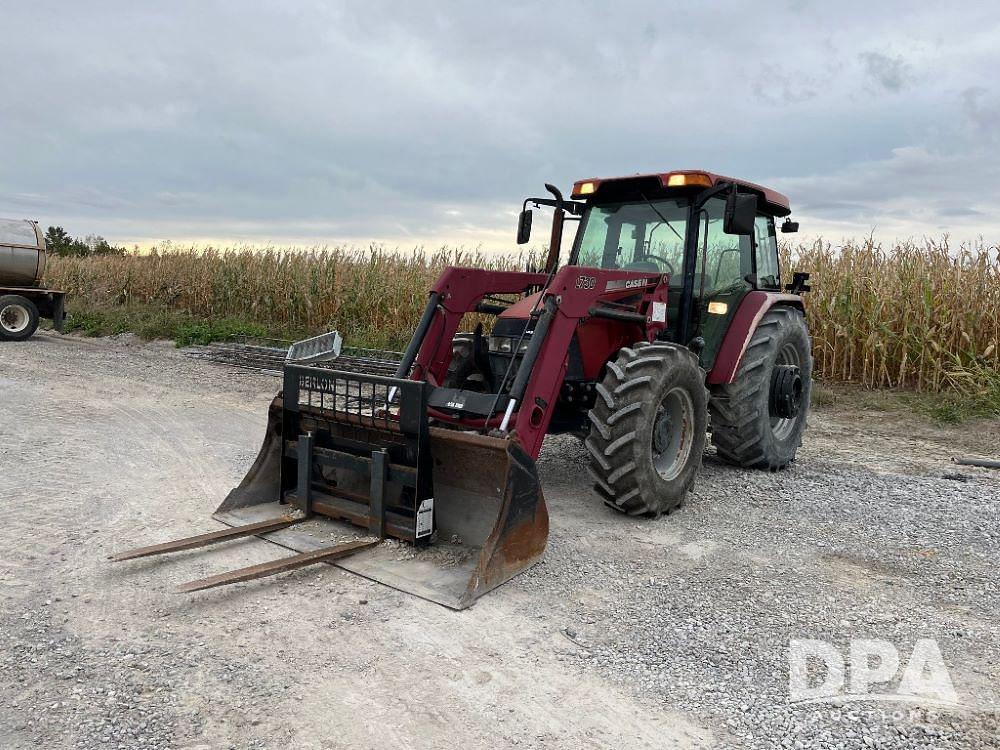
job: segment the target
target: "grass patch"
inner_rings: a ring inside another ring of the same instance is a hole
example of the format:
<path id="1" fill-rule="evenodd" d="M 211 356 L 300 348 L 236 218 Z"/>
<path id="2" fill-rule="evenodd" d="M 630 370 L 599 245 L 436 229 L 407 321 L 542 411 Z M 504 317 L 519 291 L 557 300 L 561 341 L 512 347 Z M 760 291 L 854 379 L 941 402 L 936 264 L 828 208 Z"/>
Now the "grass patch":
<path id="1" fill-rule="evenodd" d="M 935 405 L 932 418 L 948 423 L 956 423 L 977 417 L 1000 417 L 1000 369 L 992 366 L 983 357 L 969 364 L 962 365 L 957 359 L 947 374 L 950 389 L 940 394 L 941 398 Z"/>
<path id="2" fill-rule="evenodd" d="M 205 344 L 235 336 L 293 339 L 306 337 L 307 332 L 283 327 L 271 328 L 255 322 L 229 317 L 216 319 L 196 317 L 190 313 L 153 305 L 138 305 L 103 308 L 75 306 L 68 314 L 64 327 L 65 333 L 78 333 L 88 336 L 105 336 L 133 333 L 146 340 L 159 339 L 173 340 L 178 347 Z"/>
<path id="3" fill-rule="evenodd" d="M 815 408 L 849 408 L 869 412 L 892 412 L 909 410 L 904 402 L 906 395 L 919 395 L 889 390 L 871 390 L 858 385 L 822 382 L 813 382 L 811 405 Z"/>
<path id="4" fill-rule="evenodd" d="M 974 419 L 987 419 L 1000 418 L 1000 388 L 987 382 L 985 386 L 966 391 L 920 392 L 905 390 L 872 390 L 860 386 L 847 384 L 815 383 L 812 392 L 812 406 L 818 409 L 831 408 L 854 411 L 917 415 L 925 421 L 937 426 L 958 425 Z"/>
<path id="5" fill-rule="evenodd" d="M 137 332 L 138 324 L 141 316 L 121 308 L 112 308 L 107 310 L 85 309 L 74 309 L 68 312 L 63 327 L 64 333 L 79 333 L 91 337 L 114 335 L 131 332 Z"/>
<path id="6" fill-rule="evenodd" d="M 926 417 L 932 422 L 939 425 L 955 425 L 963 423 L 971 418 L 991 416 L 994 412 L 983 403 L 971 402 L 958 394 L 927 394 L 911 400 L 912 407 L 915 412 Z"/>
<path id="7" fill-rule="evenodd" d="M 215 341 L 224 340 L 233 336 L 243 336 L 259 338 L 268 338 L 271 334 L 261 325 L 233 319 L 225 319 L 218 321 L 196 322 L 184 323 L 177 327 L 174 337 L 177 347 L 205 344 Z"/>

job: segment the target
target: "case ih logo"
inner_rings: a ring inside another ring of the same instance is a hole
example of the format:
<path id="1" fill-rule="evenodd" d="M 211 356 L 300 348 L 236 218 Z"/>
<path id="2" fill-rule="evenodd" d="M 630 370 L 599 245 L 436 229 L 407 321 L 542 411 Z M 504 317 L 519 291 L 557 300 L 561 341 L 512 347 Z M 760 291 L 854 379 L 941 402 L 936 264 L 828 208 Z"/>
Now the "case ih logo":
<path id="1" fill-rule="evenodd" d="M 606 291 L 609 291 L 621 289 L 630 289 L 643 287 L 649 284 L 651 280 L 644 278 L 639 279 L 621 280 L 609 281 L 606 286 Z"/>

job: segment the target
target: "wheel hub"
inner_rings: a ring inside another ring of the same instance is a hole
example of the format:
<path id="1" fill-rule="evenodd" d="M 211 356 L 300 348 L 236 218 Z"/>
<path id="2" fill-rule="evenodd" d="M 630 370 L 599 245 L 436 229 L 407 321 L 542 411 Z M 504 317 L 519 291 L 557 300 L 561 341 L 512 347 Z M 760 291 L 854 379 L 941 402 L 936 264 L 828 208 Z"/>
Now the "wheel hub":
<path id="1" fill-rule="evenodd" d="M 669 481 L 677 476 L 683 469 L 686 464 L 693 440 L 694 408 L 689 395 L 681 389 L 676 388 L 668 392 L 659 406 L 653 426 L 651 444 L 653 465 L 662 478 Z"/>
<path id="2" fill-rule="evenodd" d="M 669 445 L 672 428 L 672 420 L 668 411 L 664 411 L 660 416 L 654 427 L 653 438 L 653 449 L 655 454 L 661 454 L 666 450 Z"/>
<path id="3" fill-rule="evenodd" d="M 0 324 L 7 332 L 15 334 L 22 332 L 27 326 L 30 318 L 26 310 L 20 306 L 11 304 L 0 310 Z"/>
<path id="4" fill-rule="evenodd" d="M 772 372 L 769 405 L 769 412 L 771 417 L 782 419 L 794 419 L 800 412 L 803 388 L 800 370 L 797 365 L 775 365 Z"/>

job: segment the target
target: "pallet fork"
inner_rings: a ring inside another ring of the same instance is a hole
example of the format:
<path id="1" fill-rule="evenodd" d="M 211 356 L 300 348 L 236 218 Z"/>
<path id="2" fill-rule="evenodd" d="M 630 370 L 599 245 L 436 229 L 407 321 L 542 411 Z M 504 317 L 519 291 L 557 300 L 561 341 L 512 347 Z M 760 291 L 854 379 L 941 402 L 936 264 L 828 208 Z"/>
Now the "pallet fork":
<path id="1" fill-rule="evenodd" d="M 330 562 L 346 570 L 458 610 L 532 564 L 543 552 L 548 532 L 548 515 L 533 461 L 516 440 L 428 426 L 428 384 L 420 381 L 291 365 L 285 366 L 283 389 L 271 404 L 264 444 L 246 476 L 216 510 L 214 517 L 231 528 L 119 553 L 111 559 L 119 561 L 196 548 L 254 535 L 294 550 L 300 554 L 186 583 L 177 590 L 187 592 L 255 579 L 322 562 Z M 321 537 L 330 532 L 355 537 L 329 546 Z M 390 540 L 408 542 L 412 548 L 401 548 Z"/>

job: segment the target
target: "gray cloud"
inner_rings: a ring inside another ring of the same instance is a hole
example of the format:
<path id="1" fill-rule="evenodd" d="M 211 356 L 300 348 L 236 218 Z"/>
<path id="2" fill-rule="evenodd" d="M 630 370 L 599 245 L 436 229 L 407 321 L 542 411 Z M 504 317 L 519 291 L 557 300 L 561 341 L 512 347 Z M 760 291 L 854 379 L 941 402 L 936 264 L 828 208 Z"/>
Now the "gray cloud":
<path id="1" fill-rule="evenodd" d="M 764 103 L 770 105 L 781 105 L 796 104 L 810 100 L 819 95 L 820 83 L 814 79 L 810 78 L 803 80 L 801 74 L 789 72 L 778 65 L 767 64 L 761 67 L 758 78 L 753 84 L 752 90 L 755 96 Z"/>
<path id="2" fill-rule="evenodd" d="M 982 137 L 994 142 L 1000 140 L 1000 97 L 996 96 L 990 89 L 982 86 L 973 86 L 961 91 L 962 110 L 975 135 Z"/>
<path id="3" fill-rule="evenodd" d="M 938 207 L 937 212 L 938 216 L 945 218 L 950 217 L 980 217 L 984 215 L 983 212 L 973 208 L 964 206 L 946 206 Z"/>
<path id="4" fill-rule="evenodd" d="M 372 0 L 366 3 L 189 2 L 149 5 L 110 0 L 82 4 L 0 1 L 5 26 L 25 32 L 7 35 L 0 70 L 0 215 L 30 215 L 80 234 L 98 232 L 119 240 L 214 238 L 266 241 L 458 242 L 508 247 L 519 200 L 549 181 L 565 186 L 582 177 L 700 167 L 771 183 L 789 193 L 806 230 L 864 233 L 874 224 L 907 234 L 935 230 L 945 220 L 958 231 L 983 231 L 997 221 L 993 186 L 1000 165 L 991 74 L 1000 62 L 1000 10 L 912 9 L 909 4 L 811 3 L 749 8 L 738 2 L 671 10 L 651 0 L 608 5 L 511 2 L 486 6 L 447 0 L 428 5 Z"/>
<path id="5" fill-rule="evenodd" d="M 1000 201 L 1000 162 L 987 150 L 965 153 L 945 153 L 913 147 L 894 149 L 888 158 L 850 164 L 830 173 L 776 181 L 788 194 L 808 196 L 799 206 L 829 233 L 842 234 L 844 230 L 866 225 L 876 227 L 891 236 L 905 236 L 924 233 L 938 233 L 944 226 L 957 236 L 995 233 L 997 217 L 996 207 Z M 976 180 L 962 188 L 958 185 L 974 175 Z M 962 204 L 956 199 L 963 195 L 968 202 Z"/>
<path id="6" fill-rule="evenodd" d="M 880 88 L 893 93 L 898 93 L 911 82 L 909 66 L 901 56 L 890 57 L 880 52 L 863 52 L 860 57 L 866 72 L 872 81 Z"/>

